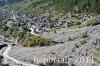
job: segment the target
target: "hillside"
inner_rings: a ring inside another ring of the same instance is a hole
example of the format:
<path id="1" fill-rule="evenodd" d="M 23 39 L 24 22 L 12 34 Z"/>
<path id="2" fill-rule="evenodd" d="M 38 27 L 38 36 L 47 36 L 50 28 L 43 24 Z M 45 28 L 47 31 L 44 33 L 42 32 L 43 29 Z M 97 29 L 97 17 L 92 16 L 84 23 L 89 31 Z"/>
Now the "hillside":
<path id="1" fill-rule="evenodd" d="M 10 4 L 10 10 L 11 8 L 14 9 L 15 8 L 16 10 L 16 7 L 21 9 L 21 10 L 26 12 L 27 13 L 31 12 L 35 12 L 39 11 L 39 13 L 42 13 L 46 11 L 55 11 L 59 12 L 64 11 L 68 11 L 81 12 L 85 12 L 92 13 L 90 12 L 95 13 L 93 12 L 98 13 L 100 13 L 99 10 L 100 12 L 100 7 L 96 7 L 100 5 L 100 1 L 98 0 L 0 0 L 0 6 L 2 6 L 6 4 Z"/>
<path id="2" fill-rule="evenodd" d="M 99 4 L 100 6 L 100 1 L 98 0 L 0 0 L 0 46 L 0 56 L 5 57 L 0 60 L 0 64 L 6 64 L 10 66 L 57 66 L 100 66 L 100 9 Z M 35 60 L 38 61 L 39 59 L 39 62 L 35 62 Z M 92 63 L 93 60 L 96 63 Z M 83 61 L 87 60 L 86 61 L 86 62 Z"/>
<path id="3" fill-rule="evenodd" d="M 96 7 L 99 6 L 100 2 L 99 0 L 54 0 L 55 8 L 57 10 L 64 10 L 68 11 L 72 10 L 78 12 L 95 12 L 99 13 L 100 9 L 100 7 Z"/>
<path id="4" fill-rule="evenodd" d="M 41 11 L 43 12 L 51 10 L 49 11 L 55 11 L 59 12 L 64 11 L 73 11 L 78 13 L 79 12 L 84 12 L 88 13 L 86 12 L 91 13 L 95 13 L 93 12 L 97 13 L 100 13 L 99 10 L 100 12 L 100 7 L 96 7 L 100 5 L 100 1 L 98 0 L 40 0 L 34 1 L 36 0 L 30 0 L 31 2 L 32 3 L 28 2 L 26 2 L 30 5 L 25 5 L 26 8 L 24 10 L 27 12 L 34 11 L 34 12 L 38 11 L 42 12 Z"/>
<path id="5" fill-rule="evenodd" d="M 55 13 L 64 12 L 68 12 L 83 13 L 100 13 L 100 7 L 97 7 L 100 5 L 100 1 L 98 0 L 0 0 L 0 15 L 3 15 L 1 16 L 0 17 L 0 21 L 4 20 L 10 17 L 9 15 L 11 15 L 11 12 L 9 11 L 14 10 L 18 11 L 19 14 L 22 15 L 31 13 L 33 17 L 35 16 L 39 16 L 39 15 L 47 12 L 48 14 L 49 12 L 55 14 Z"/>

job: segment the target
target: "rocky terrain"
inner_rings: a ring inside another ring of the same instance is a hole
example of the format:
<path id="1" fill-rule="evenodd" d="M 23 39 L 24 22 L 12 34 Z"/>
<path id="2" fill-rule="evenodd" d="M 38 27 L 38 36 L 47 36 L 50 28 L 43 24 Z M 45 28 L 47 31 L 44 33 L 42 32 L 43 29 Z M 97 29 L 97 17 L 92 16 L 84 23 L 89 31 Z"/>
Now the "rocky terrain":
<path id="1" fill-rule="evenodd" d="M 100 66 L 100 6 L 99 8 L 100 1 L 98 0 L 0 0 L 0 66 Z"/>
<path id="2" fill-rule="evenodd" d="M 99 43 L 97 42 L 100 42 L 100 25 L 95 25 L 97 26 L 91 26 L 82 28 L 72 29 L 60 29 L 55 32 L 57 33 L 51 32 L 47 32 L 41 35 L 44 37 L 48 37 L 53 39 L 58 42 L 60 43 L 57 44 L 52 46 L 36 47 L 30 47 L 32 48 L 26 47 L 28 48 L 24 47 L 20 47 L 14 46 L 13 47 L 10 51 L 9 54 L 10 56 L 15 58 L 19 60 L 21 60 L 27 62 L 34 63 L 34 62 L 38 64 L 40 63 L 34 61 L 34 58 L 42 59 L 45 58 L 43 59 L 48 58 L 70 58 L 74 60 L 80 57 L 91 57 L 93 53 L 93 50 L 95 50 L 95 48 Z M 88 62 L 87 65 L 85 62 L 85 65 L 81 63 L 79 63 L 78 66 L 89 66 Z M 95 64 L 90 63 L 90 66 L 92 66 Z M 99 66 L 99 64 L 94 65 L 97 66 Z M 44 62 L 42 61 L 41 61 L 42 63 Z M 71 62 L 73 62 L 72 60 Z"/>

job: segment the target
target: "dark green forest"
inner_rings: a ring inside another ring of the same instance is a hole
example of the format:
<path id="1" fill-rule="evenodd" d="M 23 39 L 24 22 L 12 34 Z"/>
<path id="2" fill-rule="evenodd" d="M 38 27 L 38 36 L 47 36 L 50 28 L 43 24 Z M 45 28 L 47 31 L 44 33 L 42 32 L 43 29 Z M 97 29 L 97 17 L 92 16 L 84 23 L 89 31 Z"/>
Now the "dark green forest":
<path id="1" fill-rule="evenodd" d="M 99 8 L 100 4 L 100 0 L 51 0 L 53 1 L 52 5 L 55 5 L 55 10 L 62 11 L 70 11 L 81 12 L 85 12 L 92 13 L 90 12 L 95 13 L 93 12 L 97 13 L 100 13 L 100 6 Z"/>

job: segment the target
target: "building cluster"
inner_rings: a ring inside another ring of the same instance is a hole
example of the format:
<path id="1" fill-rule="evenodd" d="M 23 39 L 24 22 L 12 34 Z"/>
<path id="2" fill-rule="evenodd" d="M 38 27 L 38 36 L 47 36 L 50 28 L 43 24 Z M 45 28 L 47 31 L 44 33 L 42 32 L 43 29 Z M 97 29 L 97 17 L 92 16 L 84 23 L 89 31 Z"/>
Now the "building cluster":
<path id="1" fill-rule="evenodd" d="M 12 16 L 9 20 L 9 22 L 7 22 L 7 26 L 9 26 L 9 27 L 13 25 L 17 27 L 17 28 L 21 27 L 31 32 L 31 34 L 35 34 L 43 32 L 47 31 L 46 32 L 50 30 L 51 28 L 56 27 L 61 27 L 62 25 L 66 25 L 67 26 L 69 24 L 75 24 L 73 23 L 77 24 L 75 23 L 80 24 L 84 22 L 85 22 L 93 17 L 89 15 L 79 14 L 70 13 L 66 15 L 67 14 L 63 15 L 65 14 L 58 16 L 52 18 L 54 19 L 50 19 L 53 17 L 51 17 L 52 15 L 48 13 L 43 14 L 37 17 L 32 17 L 32 15 L 30 14 L 25 15 L 21 16 L 17 16 L 19 15 L 17 14 L 13 12 L 12 11 Z M 80 23 L 79 22 L 75 22 L 68 20 L 63 20 L 66 18 L 73 18 L 73 17 L 77 19 L 80 19 Z"/>

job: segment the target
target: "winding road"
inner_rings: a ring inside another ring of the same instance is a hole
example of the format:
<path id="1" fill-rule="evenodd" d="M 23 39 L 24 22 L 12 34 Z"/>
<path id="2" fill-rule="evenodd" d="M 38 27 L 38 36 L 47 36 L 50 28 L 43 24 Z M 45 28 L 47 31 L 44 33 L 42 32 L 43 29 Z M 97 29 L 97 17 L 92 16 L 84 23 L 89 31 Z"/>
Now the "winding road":
<path id="1" fill-rule="evenodd" d="M 7 59 L 12 60 L 10 61 L 17 63 L 15 64 L 20 64 L 22 66 L 39 66 L 37 65 L 28 63 L 20 61 L 14 58 L 9 56 L 8 54 L 12 47 L 11 45 L 8 45 L 6 49 L 3 53 L 4 59 L 5 59 L 5 63 L 9 63 L 7 61 Z"/>

